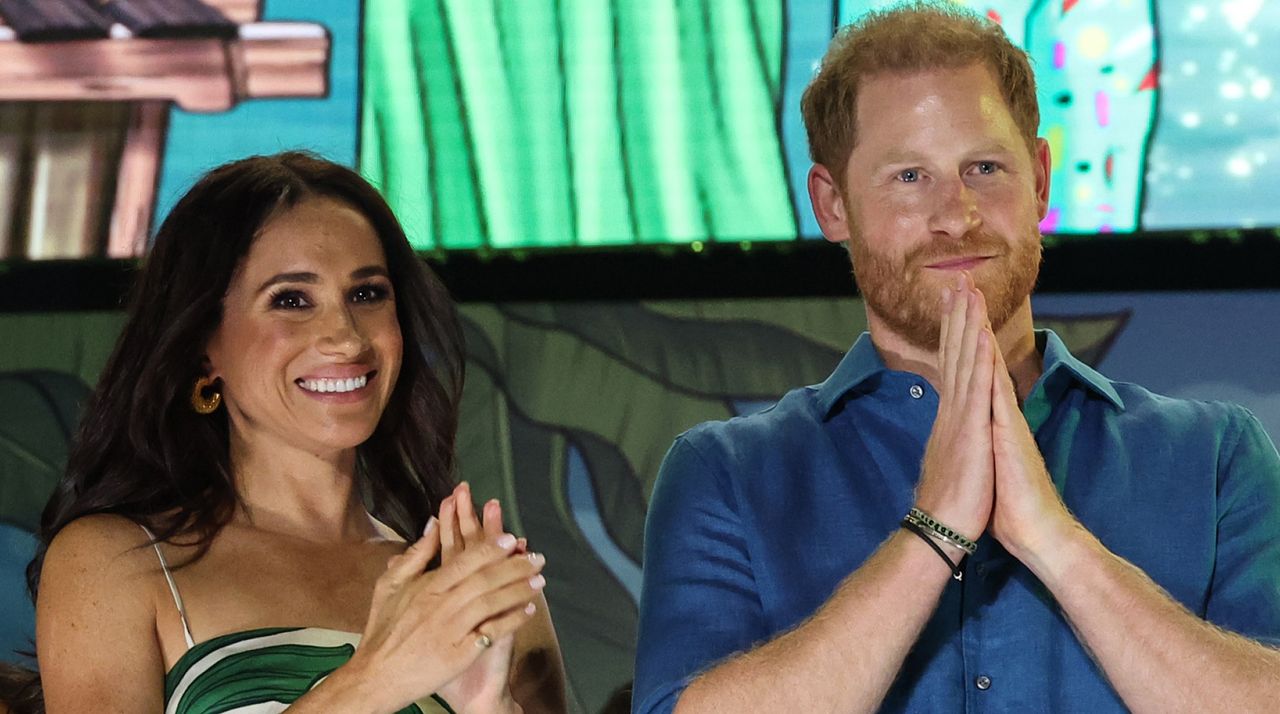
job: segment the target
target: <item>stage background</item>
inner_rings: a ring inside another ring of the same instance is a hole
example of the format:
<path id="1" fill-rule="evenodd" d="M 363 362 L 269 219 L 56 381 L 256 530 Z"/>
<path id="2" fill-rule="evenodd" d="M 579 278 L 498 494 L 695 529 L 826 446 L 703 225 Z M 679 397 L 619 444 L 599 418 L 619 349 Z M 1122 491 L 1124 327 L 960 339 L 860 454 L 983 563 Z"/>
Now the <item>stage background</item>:
<path id="1" fill-rule="evenodd" d="M 93 81 L 55 103 L 0 80 L 0 293 L 0 658 L 14 659 L 31 637 L 31 610 L 21 580 L 41 505 L 60 472 L 79 406 L 112 347 L 132 261 L 93 261 L 139 253 L 148 231 L 201 172 L 247 154 L 305 147 L 357 168 L 386 192 L 414 241 L 464 302 L 469 368 L 460 440 L 461 473 L 481 495 L 503 498 L 516 528 L 549 557 L 547 594 L 563 645 L 575 712 L 597 712 L 631 677 L 644 510 L 659 460 L 676 434 L 694 424 L 761 409 L 787 389 L 823 380 L 866 323 L 841 250 L 820 245 L 802 185 L 808 165 L 798 100 L 836 23 L 878 3 L 825 0 L 498 0 L 265 0 L 259 18 L 314 51 L 310 64 L 282 69 L 324 83 L 236 93 L 224 108 L 183 109 L 195 100 L 178 92 L 159 106 L 163 130 L 146 184 L 100 155 L 129 149 L 102 129 L 155 99 L 103 94 L 134 84 Z M 1280 363 L 1274 356 L 1280 322 L 1279 201 L 1280 106 L 1271 70 L 1280 66 L 1280 4 L 1257 1 L 1026 0 L 969 4 L 1001 22 L 1036 58 L 1047 135 L 1055 156 L 1046 271 L 1047 293 L 1034 300 L 1039 320 L 1105 373 L 1177 397 L 1236 400 L 1253 410 L 1273 436 L 1280 435 Z M 0 31 L 0 50 L 13 64 L 95 42 L 138 42 L 146 51 L 212 53 L 265 32 L 245 18 L 235 39 L 173 41 L 29 39 Z M 112 209 L 130 191 L 147 198 L 140 242 L 112 238 L 126 217 Z"/>

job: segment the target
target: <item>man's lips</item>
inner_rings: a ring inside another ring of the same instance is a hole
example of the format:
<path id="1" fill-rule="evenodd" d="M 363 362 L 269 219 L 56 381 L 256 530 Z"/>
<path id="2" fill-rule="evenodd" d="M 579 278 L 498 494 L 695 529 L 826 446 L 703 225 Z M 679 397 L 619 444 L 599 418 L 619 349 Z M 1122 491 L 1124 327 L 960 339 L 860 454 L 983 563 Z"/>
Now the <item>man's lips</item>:
<path id="1" fill-rule="evenodd" d="M 927 268 L 942 270 L 970 270 L 995 256 L 970 256 L 966 257 L 949 258 L 944 260 L 934 262 L 926 265 Z"/>

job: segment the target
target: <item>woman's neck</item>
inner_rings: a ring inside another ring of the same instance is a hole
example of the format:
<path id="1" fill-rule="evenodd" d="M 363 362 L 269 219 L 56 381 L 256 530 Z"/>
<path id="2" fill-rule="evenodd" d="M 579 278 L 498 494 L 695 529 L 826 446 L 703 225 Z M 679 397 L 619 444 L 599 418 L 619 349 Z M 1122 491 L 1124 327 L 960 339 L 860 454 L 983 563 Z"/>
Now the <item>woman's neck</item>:
<path id="1" fill-rule="evenodd" d="M 233 428 L 231 442 L 231 462 L 240 503 L 233 521 L 259 530 L 320 543 L 338 543 L 361 542 L 377 537 L 378 533 L 361 500 L 355 473 L 355 448 L 319 453 L 260 437 L 246 439 Z"/>

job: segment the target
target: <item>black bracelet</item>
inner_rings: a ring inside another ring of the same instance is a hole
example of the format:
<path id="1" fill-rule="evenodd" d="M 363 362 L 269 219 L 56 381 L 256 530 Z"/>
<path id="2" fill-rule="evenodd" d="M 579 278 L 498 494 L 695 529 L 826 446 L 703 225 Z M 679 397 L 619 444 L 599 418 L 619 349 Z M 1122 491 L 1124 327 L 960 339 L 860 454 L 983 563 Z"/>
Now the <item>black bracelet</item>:
<path id="1" fill-rule="evenodd" d="M 953 563 L 940 546 L 928 535 L 923 530 L 919 525 L 913 522 L 908 519 L 904 519 L 900 524 L 901 527 L 915 534 L 933 549 L 944 562 L 951 571 L 954 579 L 958 581 L 963 581 L 963 572 L 962 567 L 968 555 L 961 558 L 959 564 Z"/>

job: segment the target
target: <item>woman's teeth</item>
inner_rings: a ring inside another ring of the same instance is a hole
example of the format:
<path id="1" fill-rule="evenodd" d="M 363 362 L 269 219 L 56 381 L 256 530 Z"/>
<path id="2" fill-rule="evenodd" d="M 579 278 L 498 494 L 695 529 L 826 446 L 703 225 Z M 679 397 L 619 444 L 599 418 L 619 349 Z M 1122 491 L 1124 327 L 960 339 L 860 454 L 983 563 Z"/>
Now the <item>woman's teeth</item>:
<path id="1" fill-rule="evenodd" d="M 360 377 L 345 379 L 319 379 L 299 380 L 299 385 L 307 391 L 323 393 L 339 393 L 348 392 L 365 387 L 369 378 L 365 375 Z"/>

